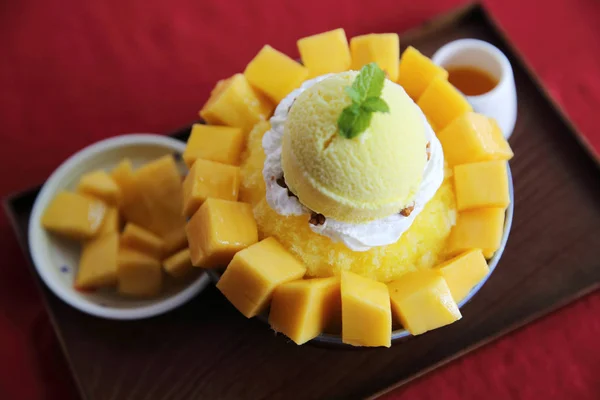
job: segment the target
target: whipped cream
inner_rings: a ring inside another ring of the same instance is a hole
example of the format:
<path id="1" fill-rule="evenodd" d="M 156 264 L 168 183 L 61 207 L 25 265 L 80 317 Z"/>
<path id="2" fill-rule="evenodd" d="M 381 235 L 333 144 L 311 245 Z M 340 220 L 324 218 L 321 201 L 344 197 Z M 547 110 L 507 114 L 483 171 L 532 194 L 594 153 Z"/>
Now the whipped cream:
<path id="1" fill-rule="evenodd" d="M 421 184 L 414 200 L 414 208 L 409 216 L 404 216 L 399 213 L 377 220 L 362 224 L 356 224 L 338 221 L 328 218 L 323 225 L 314 225 L 307 222 L 313 232 L 326 236 L 337 242 L 341 242 L 354 251 L 366 251 L 373 247 L 391 244 L 399 240 L 403 233 L 410 228 L 416 217 L 435 194 L 442 183 L 444 178 L 444 157 L 442 147 L 433 130 L 424 115 L 419 108 L 425 128 L 425 136 L 430 145 L 430 157 L 426 164 Z M 266 185 L 266 200 L 270 207 L 282 216 L 310 214 L 312 212 L 302 205 L 297 197 L 289 195 L 287 188 L 280 186 L 277 182 L 283 175 L 281 160 L 282 142 L 285 122 L 290 109 L 294 101 L 302 92 L 333 74 L 327 74 L 305 82 L 280 102 L 270 120 L 271 129 L 265 133 L 262 144 L 266 157 L 263 169 L 263 175 Z"/>

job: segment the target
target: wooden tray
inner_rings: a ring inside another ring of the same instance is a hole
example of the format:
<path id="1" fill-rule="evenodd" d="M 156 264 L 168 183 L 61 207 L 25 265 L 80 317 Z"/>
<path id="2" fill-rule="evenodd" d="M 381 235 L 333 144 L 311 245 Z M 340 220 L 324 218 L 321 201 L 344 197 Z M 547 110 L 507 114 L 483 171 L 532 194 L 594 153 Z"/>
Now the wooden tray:
<path id="1" fill-rule="evenodd" d="M 597 288 L 600 281 L 600 193 L 598 161 L 577 132 L 501 34 L 485 12 L 478 5 L 472 5 L 438 19 L 402 36 L 401 46 L 413 45 L 429 55 L 446 42 L 463 37 L 481 38 L 502 48 L 512 62 L 518 91 L 519 117 L 511 142 L 516 155 L 511 163 L 515 186 L 515 219 L 506 250 L 498 267 L 485 286 L 463 310 L 463 320 L 387 349 L 344 350 L 307 346 L 299 347 L 278 336 L 260 321 L 244 319 L 212 286 L 188 304 L 166 315 L 143 321 L 126 322 L 103 320 L 88 316 L 64 304 L 36 279 L 81 394 L 84 399 L 198 399 L 260 399 L 363 398 L 386 388 L 398 386 Z M 27 253 L 26 226 L 38 188 L 7 198 L 5 204 L 23 248 Z M 178 138 L 185 139 L 190 128 L 175 133 Z"/>

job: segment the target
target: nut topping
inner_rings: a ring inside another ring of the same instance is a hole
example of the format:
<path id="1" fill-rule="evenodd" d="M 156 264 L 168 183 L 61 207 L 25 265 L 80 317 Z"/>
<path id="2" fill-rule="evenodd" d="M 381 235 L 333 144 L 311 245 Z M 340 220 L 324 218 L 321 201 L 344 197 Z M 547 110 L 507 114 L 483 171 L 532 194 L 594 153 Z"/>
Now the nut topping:
<path id="1" fill-rule="evenodd" d="M 323 214 L 312 212 L 309 221 L 309 223 L 316 226 L 320 226 L 324 224 L 326 220 L 326 219 Z"/>
<path id="2" fill-rule="evenodd" d="M 414 204 L 413 204 L 401 210 L 400 213 L 403 216 L 407 217 L 411 214 L 414 209 Z"/>
<path id="3" fill-rule="evenodd" d="M 298 197 L 291 191 L 290 191 L 285 181 L 285 179 L 283 175 L 276 180 L 276 182 L 280 187 L 285 188 L 287 189 L 287 193 L 289 197 Z"/>

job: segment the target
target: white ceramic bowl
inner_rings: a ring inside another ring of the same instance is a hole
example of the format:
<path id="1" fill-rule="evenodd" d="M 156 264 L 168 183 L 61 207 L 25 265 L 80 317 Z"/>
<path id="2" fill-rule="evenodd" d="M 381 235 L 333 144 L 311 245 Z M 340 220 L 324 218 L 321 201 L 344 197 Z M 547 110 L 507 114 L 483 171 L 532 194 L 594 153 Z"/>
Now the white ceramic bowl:
<path id="1" fill-rule="evenodd" d="M 167 312 L 185 303 L 201 291 L 210 282 L 207 274 L 201 273 L 194 281 L 168 285 L 160 297 L 140 300 L 126 298 L 110 291 L 100 291 L 86 293 L 78 291 L 72 287 L 80 255 L 80 245 L 47 232 L 41 226 L 41 217 L 49 203 L 60 190 L 73 190 L 82 175 L 93 170 L 100 169 L 110 170 L 127 156 L 136 167 L 166 154 L 183 153 L 186 143 L 165 136 L 150 134 L 130 134 L 107 139 L 90 145 L 67 159 L 50 177 L 45 183 L 37 197 L 32 212 L 29 225 L 29 250 L 38 273 L 46 285 L 62 300 L 85 313 L 104 318 L 125 320 L 146 318 Z"/>
<path id="2" fill-rule="evenodd" d="M 478 68 L 486 71 L 498 80 L 498 84 L 489 92 L 475 96 L 465 96 L 476 112 L 496 119 L 506 139 L 509 139 L 513 132 L 517 116 L 517 99 L 516 90 L 512 67 L 507 57 L 501 50 L 489 43 L 476 39 L 459 39 L 446 44 L 436 51 L 432 58 L 433 62 L 444 67 L 461 66 L 469 66 Z"/>

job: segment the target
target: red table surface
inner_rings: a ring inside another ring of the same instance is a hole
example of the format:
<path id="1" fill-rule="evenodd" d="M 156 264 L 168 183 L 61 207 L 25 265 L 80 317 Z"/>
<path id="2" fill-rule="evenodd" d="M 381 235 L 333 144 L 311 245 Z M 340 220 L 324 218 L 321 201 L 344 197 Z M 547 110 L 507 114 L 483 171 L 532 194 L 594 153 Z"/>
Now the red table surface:
<path id="1" fill-rule="evenodd" d="M 290 55 L 297 56 L 295 41 L 300 37 L 343 26 L 349 36 L 371 32 L 403 31 L 465 2 L 454 0 L 378 0 L 342 2 L 324 0 L 284 1 L 152 0 L 70 1 L 19 0 L 0 4 L 0 195 L 37 185 L 69 155 L 94 141 L 113 135 L 131 132 L 168 132 L 193 120 L 216 80 L 240 71 L 264 43 L 268 43 Z M 464 357 L 386 396 L 390 399 L 509 399 L 599 399 L 600 395 L 600 293 L 595 293 Z M 600 2 L 593 0 L 560 1 L 490 0 L 485 4 L 595 149 L 600 149 L 600 133 L 596 126 L 600 101 Z M 0 399 L 67 399 L 76 397 L 69 373 L 46 314 L 5 215 L 0 216 L 2 230 L 0 276 Z"/>

